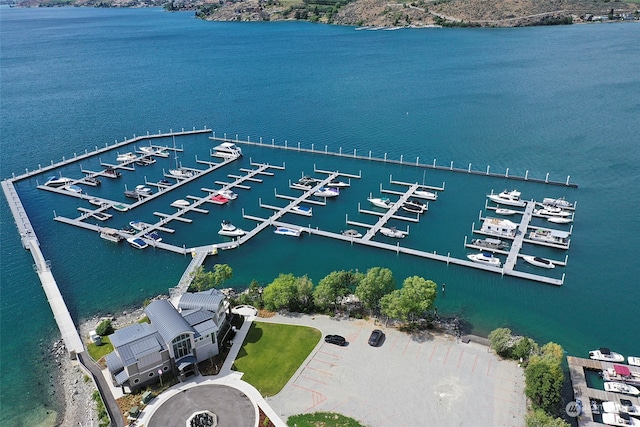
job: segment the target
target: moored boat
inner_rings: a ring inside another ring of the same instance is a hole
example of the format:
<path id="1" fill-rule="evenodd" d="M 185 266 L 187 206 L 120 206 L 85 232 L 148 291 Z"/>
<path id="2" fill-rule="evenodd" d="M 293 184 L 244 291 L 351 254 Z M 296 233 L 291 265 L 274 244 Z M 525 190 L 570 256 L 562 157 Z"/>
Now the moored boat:
<path id="1" fill-rule="evenodd" d="M 640 386 L 640 372 L 631 371 L 627 365 L 614 364 L 613 368 L 607 368 L 602 371 L 602 376 L 605 381 L 617 381 L 636 386 Z"/>
<path id="2" fill-rule="evenodd" d="M 135 190 L 125 190 L 124 193 L 125 197 L 134 199 L 138 199 L 143 196 Z"/>
<path id="3" fill-rule="evenodd" d="M 89 203 L 96 206 L 102 206 L 103 202 L 100 198 L 92 198 L 88 200 Z"/>
<path id="4" fill-rule="evenodd" d="M 112 207 L 113 209 L 121 212 L 125 212 L 128 211 L 129 208 L 126 206 L 122 204 L 116 204 L 112 205 Z"/>
<path id="5" fill-rule="evenodd" d="M 557 224 L 567 224 L 572 222 L 573 220 L 572 218 L 568 217 L 555 216 L 551 216 L 546 218 L 546 221 Z"/>
<path id="6" fill-rule="evenodd" d="M 147 187 L 144 185 L 138 185 L 135 187 L 135 191 L 139 194 L 144 196 L 153 194 L 151 188 Z"/>
<path id="7" fill-rule="evenodd" d="M 371 197 L 367 199 L 371 204 L 377 207 L 385 209 L 389 209 L 393 207 L 394 203 L 389 200 L 391 199 L 385 198 L 373 198 Z"/>
<path id="8" fill-rule="evenodd" d="M 548 208 L 540 209 L 536 209 L 533 211 L 534 215 L 542 216 L 547 217 L 568 217 L 572 215 L 571 212 L 568 212 L 563 210 L 559 208 L 555 208 L 547 207 Z"/>
<path id="9" fill-rule="evenodd" d="M 430 200 L 434 201 L 437 200 L 437 193 L 424 190 L 417 190 L 413 192 L 413 196 L 423 199 Z"/>
<path id="10" fill-rule="evenodd" d="M 113 216 L 112 215 L 101 212 L 92 212 L 88 214 L 90 215 L 90 216 L 100 221 L 105 221 L 111 218 Z"/>
<path id="11" fill-rule="evenodd" d="M 225 197 L 219 194 L 218 194 L 211 196 L 211 202 L 217 204 L 225 204 L 230 200 Z"/>
<path id="12" fill-rule="evenodd" d="M 149 246 L 148 245 L 142 238 L 136 237 L 138 238 L 129 238 L 128 237 L 127 242 L 129 242 L 131 246 L 137 249 L 143 249 Z"/>
<path id="13" fill-rule="evenodd" d="M 298 237 L 301 235 L 301 230 L 288 227 L 277 227 L 274 231 L 275 234 Z"/>
<path id="14" fill-rule="evenodd" d="M 620 399 L 620 402 L 610 401 L 606 401 L 602 403 L 602 407 L 604 412 L 613 413 L 626 413 L 632 416 L 636 417 L 640 417 L 640 406 L 633 404 L 632 400 L 626 399 Z"/>
<path id="15" fill-rule="evenodd" d="M 137 159 L 135 154 L 131 152 L 127 152 L 127 153 L 118 154 L 116 160 L 118 162 L 129 162 Z"/>
<path id="16" fill-rule="evenodd" d="M 117 243 L 122 239 L 122 237 L 117 229 L 109 228 L 105 227 L 100 229 L 100 237 L 103 239 Z"/>
<path id="17" fill-rule="evenodd" d="M 176 200 L 170 204 L 171 207 L 180 208 L 178 209 L 184 208 L 190 206 L 190 202 L 186 200 L 182 199 L 177 199 L 179 200 Z"/>
<path id="18" fill-rule="evenodd" d="M 522 207 L 526 206 L 526 202 L 520 199 L 521 193 L 516 190 L 509 191 L 505 190 L 498 194 L 491 194 L 487 196 L 490 200 L 498 204 L 501 204 L 518 207 Z"/>
<path id="19" fill-rule="evenodd" d="M 63 189 L 68 191 L 69 192 L 78 194 L 83 192 L 82 188 L 77 185 L 73 184 L 71 184 L 63 187 Z"/>
<path id="20" fill-rule="evenodd" d="M 84 184 L 95 187 L 101 185 L 101 181 L 96 177 L 88 177 L 90 176 L 86 177 L 83 180 L 79 181 L 79 183 Z"/>
<path id="21" fill-rule="evenodd" d="M 614 426 L 633 427 L 640 426 L 640 421 L 630 417 L 630 415 L 626 413 L 612 413 L 606 412 L 602 414 L 602 422 L 607 425 Z"/>
<path id="22" fill-rule="evenodd" d="M 631 365 L 636 366 L 640 366 L 640 357 L 629 356 L 628 359 L 628 364 Z"/>
<path id="23" fill-rule="evenodd" d="M 311 207 L 301 206 L 295 206 L 291 208 L 290 212 L 301 215 L 308 216 L 312 216 L 312 209 Z"/>
<path id="24" fill-rule="evenodd" d="M 170 169 L 169 172 L 170 175 L 176 178 L 183 179 L 192 178 L 195 174 L 191 171 L 180 168 L 176 168 L 178 169 Z"/>
<path id="25" fill-rule="evenodd" d="M 237 237 L 245 235 L 246 233 L 245 231 L 237 227 L 230 222 L 225 220 L 221 224 L 221 228 L 218 232 L 219 236 L 220 235 L 231 237 Z"/>
<path id="26" fill-rule="evenodd" d="M 147 166 L 156 163 L 156 160 L 150 157 L 142 157 L 138 159 L 137 159 L 135 163 L 140 166 Z"/>
<path id="27" fill-rule="evenodd" d="M 475 254 L 467 254 L 467 258 L 474 262 L 478 263 L 492 266 L 497 267 L 501 267 L 501 261 L 499 258 L 488 252 L 480 252 Z"/>
<path id="28" fill-rule="evenodd" d="M 212 194 L 224 196 L 227 200 L 233 200 L 237 199 L 238 195 L 236 193 L 229 189 L 220 189 L 222 190 L 218 190 Z"/>
<path id="29" fill-rule="evenodd" d="M 334 197 L 338 196 L 340 192 L 339 189 L 335 188 L 325 187 L 320 187 L 318 190 L 313 193 L 314 196 L 319 197 L 323 197 L 327 198 Z"/>
<path id="30" fill-rule="evenodd" d="M 544 258 L 533 256 L 532 256 L 525 255 L 521 257 L 528 263 L 535 266 L 543 268 L 551 269 L 555 268 L 555 265 L 549 260 Z"/>
<path id="31" fill-rule="evenodd" d="M 498 239 L 488 238 L 483 239 L 473 239 L 471 242 L 472 245 L 492 250 L 504 250 L 508 249 L 510 245 L 508 243 Z"/>
<path id="32" fill-rule="evenodd" d="M 381 227 L 379 230 L 380 233 L 387 237 L 400 239 L 405 237 L 407 234 L 405 231 L 399 230 L 395 227 Z"/>
<path id="33" fill-rule="evenodd" d="M 223 157 L 228 157 L 235 158 L 243 156 L 242 149 L 235 144 L 230 142 L 225 142 L 213 148 L 214 152 L 215 150 L 214 156 Z"/>
<path id="34" fill-rule="evenodd" d="M 421 213 L 425 212 L 428 208 L 428 205 L 417 200 L 412 199 L 410 200 L 406 200 L 401 207 L 402 209 L 408 212 L 417 213 Z"/>
<path id="35" fill-rule="evenodd" d="M 52 176 L 47 179 L 47 180 L 44 185 L 51 187 L 61 187 L 66 185 L 72 182 L 73 180 L 69 178 L 60 176 Z"/>
<path id="36" fill-rule="evenodd" d="M 109 178 L 116 179 L 120 177 L 121 175 L 121 173 L 115 169 L 113 168 L 107 168 L 102 172 L 103 176 L 105 176 Z"/>
<path id="37" fill-rule="evenodd" d="M 503 208 L 499 208 L 495 210 L 496 214 L 506 216 L 514 215 L 514 214 L 518 213 L 518 211 L 510 209 Z"/>
<path id="38" fill-rule="evenodd" d="M 640 395 L 640 391 L 635 387 L 621 382 L 613 381 L 608 381 L 604 383 L 604 387 L 605 391 L 636 396 Z"/>
<path id="39" fill-rule="evenodd" d="M 603 347 L 589 352 L 589 356 L 591 359 L 610 362 L 624 362 L 624 356 L 618 353 L 613 352 L 608 348 Z"/>
<path id="40" fill-rule="evenodd" d="M 353 238 L 361 238 L 363 235 L 361 233 L 354 229 L 348 229 L 343 231 L 340 233 L 344 236 L 347 236 Z"/>
<path id="41" fill-rule="evenodd" d="M 568 246 L 570 241 L 569 237 L 569 233 L 563 231 L 555 230 L 537 229 L 529 233 L 529 239 L 531 240 L 554 244 L 562 246 Z"/>
<path id="42" fill-rule="evenodd" d="M 327 186 L 333 188 L 345 188 L 350 187 L 350 183 L 342 181 L 332 181 L 328 183 Z"/>
<path id="43" fill-rule="evenodd" d="M 129 225 L 136 230 L 141 231 L 142 231 L 153 226 L 152 225 L 148 223 L 136 220 L 129 222 Z"/>
<path id="44" fill-rule="evenodd" d="M 572 208 L 573 204 L 567 201 L 566 201 L 564 197 L 560 198 L 543 198 L 543 200 L 542 204 L 546 206 L 556 207 L 563 208 Z"/>

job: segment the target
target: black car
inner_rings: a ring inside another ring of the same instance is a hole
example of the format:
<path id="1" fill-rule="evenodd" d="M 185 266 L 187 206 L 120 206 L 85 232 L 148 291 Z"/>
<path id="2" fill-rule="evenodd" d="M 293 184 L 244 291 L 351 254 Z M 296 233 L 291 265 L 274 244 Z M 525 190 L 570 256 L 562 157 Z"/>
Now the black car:
<path id="1" fill-rule="evenodd" d="M 326 343 L 328 343 L 337 345 L 341 346 L 345 346 L 347 343 L 345 338 L 339 335 L 326 335 L 324 339 Z"/>
<path id="2" fill-rule="evenodd" d="M 369 338 L 368 343 L 371 346 L 377 347 L 384 336 L 384 334 L 381 330 L 377 329 L 373 330 Z"/>

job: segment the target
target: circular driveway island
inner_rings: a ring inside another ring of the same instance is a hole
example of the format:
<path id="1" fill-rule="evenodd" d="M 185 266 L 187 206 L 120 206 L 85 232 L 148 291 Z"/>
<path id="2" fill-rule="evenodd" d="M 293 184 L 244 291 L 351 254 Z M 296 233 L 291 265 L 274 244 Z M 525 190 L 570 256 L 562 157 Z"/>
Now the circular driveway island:
<path id="1" fill-rule="evenodd" d="M 234 388 L 222 385 L 198 385 L 178 392 L 156 409 L 146 425 L 150 427 L 184 427 L 188 419 L 196 412 L 207 410 L 217 415 L 218 427 L 254 427 L 256 423 L 256 410 L 250 399 L 242 392 Z"/>

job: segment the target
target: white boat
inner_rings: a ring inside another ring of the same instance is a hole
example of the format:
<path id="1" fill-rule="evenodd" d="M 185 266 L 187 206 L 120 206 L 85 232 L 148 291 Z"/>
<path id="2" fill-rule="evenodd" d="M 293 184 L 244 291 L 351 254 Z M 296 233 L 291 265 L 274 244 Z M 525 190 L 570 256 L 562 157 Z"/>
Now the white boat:
<path id="1" fill-rule="evenodd" d="M 605 381 L 617 381 L 636 386 L 640 386 L 640 372 L 631 371 L 627 365 L 614 364 L 613 368 L 607 368 L 602 371 L 602 376 Z"/>
<path id="2" fill-rule="evenodd" d="M 324 187 L 320 187 L 318 190 L 313 193 L 314 196 L 319 197 L 323 197 L 327 198 L 331 197 L 335 197 L 339 195 L 339 189 L 335 188 Z"/>
<path id="3" fill-rule="evenodd" d="M 178 199 L 171 203 L 170 206 L 176 208 L 180 208 L 178 209 L 184 208 L 190 206 L 190 202 L 186 200 L 182 199 Z"/>
<path id="4" fill-rule="evenodd" d="M 277 227 L 274 231 L 275 234 L 285 235 L 290 236 L 299 237 L 301 234 L 301 230 L 287 227 Z"/>
<path id="5" fill-rule="evenodd" d="M 299 206 L 295 206 L 291 208 L 290 212 L 306 216 L 312 216 L 312 209 L 311 207 Z"/>
<path id="6" fill-rule="evenodd" d="M 151 188 L 147 187 L 144 185 L 137 185 L 135 188 L 135 190 L 138 194 L 143 195 L 151 195 L 152 193 L 152 192 Z"/>
<path id="7" fill-rule="evenodd" d="M 101 185 L 101 181 L 97 178 L 95 177 L 87 176 L 79 182 L 79 183 L 95 187 Z"/>
<path id="8" fill-rule="evenodd" d="M 486 196 L 491 200 L 496 203 L 501 204 L 518 207 L 525 207 L 527 202 L 520 200 L 521 193 L 516 190 L 509 191 L 505 190 L 498 194 L 491 194 Z"/>
<path id="9" fill-rule="evenodd" d="M 525 255 L 521 257 L 528 263 L 538 267 L 544 268 L 551 269 L 555 268 L 555 265 L 549 260 L 544 258 L 533 256 L 532 256 Z"/>
<path id="10" fill-rule="evenodd" d="M 385 198 L 368 198 L 367 200 L 373 205 L 377 207 L 385 209 L 389 209 L 393 207 L 394 203 L 389 200 L 391 199 Z"/>
<path id="11" fill-rule="evenodd" d="M 298 182 L 294 183 L 291 183 L 290 187 L 294 189 L 302 190 L 304 191 L 309 190 L 314 186 L 311 184 L 302 184 Z"/>
<path id="12" fill-rule="evenodd" d="M 155 231 L 150 231 L 152 232 L 146 233 L 145 232 L 144 237 L 148 239 L 154 240 L 157 242 L 161 242 L 162 240 L 162 239 L 159 234 Z"/>
<path id="13" fill-rule="evenodd" d="M 328 183 L 327 186 L 333 188 L 345 188 L 350 187 L 350 183 L 342 181 L 332 181 Z"/>
<path id="14" fill-rule="evenodd" d="M 613 352 L 608 348 L 600 348 L 589 352 L 589 356 L 591 359 L 609 362 L 624 362 L 624 356 L 618 353 Z"/>
<path id="15" fill-rule="evenodd" d="M 605 412 L 602 416 L 602 422 L 607 425 L 614 426 L 626 426 L 624 427 L 632 426 L 630 427 L 640 426 L 640 421 L 635 419 L 631 417 L 626 413 L 613 413 Z"/>
<path id="16" fill-rule="evenodd" d="M 136 155 L 135 154 L 131 152 L 127 152 L 127 153 L 118 154 L 117 158 L 116 159 L 117 162 L 128 162 L 132 161 L 136 159 Z"/>
<path id="17" fill-rule="evenodd" d="M 625 413 L 636 417 L 640 417 L 640 406 L 633 404 L 633 402 L 627 399 L 620 399 L 620 403 L 613 401 L 606 401 L 602 403 L 602 407 L 604 412 L 611 413 L 617 413 L 621 414 Z"/>
<path id="18" fill-rule="evenodd" d="M 640 390 L 633 386 L 621 382 L 611 381 L 604 383 L 604 387 L 605 391 L 618 393 L 636 396 L 640 395 Z"/>
<path id="19" fill-rule="evenodd" d="M 105 221 L 111 218 L 113 216 L 112 215 L 102 212 L 92 212 L 88 215 L 100 221 Z"/>
<path id="20" fill-rule="evenodd" d="M 389 227 L 391 228 L 384 227 L 379 228 L 379 232 L 385 236 L 392 238 L 398 238 L 400 239 L 405 237 L 407 233 L 403 231 L 399 230 L 395 227 Z"/>
<path id="21" fill-rule="evenodd" d="M 103 203 L 101 199 L 97 198 L 92 198 L 88 200 L 89 203 L 96 206 L 102 206 Z"/>
<path id="22" fill-rule="evenodd" d="M 570 241 L 569 237 L 569 233 L 563 231 L 555 230 L 537 229 L 529 233 L 529 239 L 531 240 L 554 244 L 564 246 L 568 246 Z"/>
<path id="23" fill-rule="evenodd" d="M 503 219 L 491 217 L 486 217 L 482 224 L 481 231 L 482 233 L 504 237 L 514 238 L 517 232 L 518 224 L 515 223 L 506 219 Z"/>
<path id="24" fill-rule="evenodd" d="M 223 190 L 219 190 L 214 192 L 213 194 L 216 195 L 220 195 L 224 197 L 229 200 L 233 200 L 237 199 L 238 195 L 236 193 L 229 189 L 225 189 Z"/>
<path id="25" fill-rule="evenodd" d="M 44 185 L 51 187 L 61 187 L 66 185 L 72 182 L 73 181 L 72 179 L 60 176 L 52 176 L 47 179 L 47 180 Z"/>
<path id="26" fill-rule="evenodd" d="M 559 208 L 555 208 L 547 207 L 549 208 L 540 209 L 536 209 L 532 212 L 536 215 L 548 217 L 567 217 L 571 216 L 571 213 L 563 210 Z"/>
<path id="27" fill-rule="evenodd" d="M 128 237 L 127 242 L 129 242 L 131 246 L 137 249 L 143 249 L 149 246 L 148 245 L 142 238 L 136 237 L 138 238 L 129 238 Z"/>
<path id="28" fill-rule="evenodd" d="M 100 231 L 100 237 L 103 239 L 117 243 L 122 239 L 122 237 L 119 232 L 118 230 L 111 228 L 101 228 Z"/>
<path id="29" fill-rule="evenodd" d="M 495 210 L 496 214 L 497 214 L 505 216 L 513 215 L 517 213 L 518 213 L 518 211 L 510 209 L 503 208 L 499 208 Z"/>
<path id="30" fill-rule="evenodd" d="M 170 153 L 165 149 L 161 149 L 157 151 L 156 151 L 154 155 L 160 157 L 164 158 L 168 158 L 170 155 Z"/>
<path id="31" fill-rule="evenodd" d="M 572 222 L 573 220 L 572 218 L 566 217 L 556 216 L 546 217 L 546 221 L 557 224 L 567 224 Z"/>
<path id="32" fill-rule="evenodd" d="M 177 169 L 170 169 L 169 172 L 170 175 L 176 178 L 186 179 L 194 176 L 194 173 L 191 171 L 179 168 Z"/>
<path id="33" fill-rule="evenodd" d="M 73 184 L 65 186 L 64 185 L 63 189 L 68 191 L 72 193 L 76 193 L 78 194 L 83 192 L 82 188 L 77 185 Z"/>
<path id="34" fill-rule="evenodd" d="M 129 225 L 136 230 L 141 231 L 142 231 L 148 228 L 151 228 L 152 226 L 151 224 L 136 220 L 129 222 Z"/>
<path id="35" fill-rule="evenodd" d="M 412 195 L 418 198 L 435 201 L 436 199 L 437 201 L 437 193 L 423 190 L 415 190 Z"/>
<path id="36" fill-rule="evenodd" d="M 573 204 L 565 200 L 565 198 L 544 198 L 542 204 L 546 206 L 556 207 L 563 208 L 572 208 Z"/>
<path id="37" fill-rule="evenodd" d="M 473 239 L 471 242 L 472 245 L 492 250 L 505 250 L 509 248 L 509 244 L 508 243 L 498 239 L 488 238 L 483 239 Z"/>
<path id="38" fill-rule="evenodd" d="M 115 204 L 111 206 L 113 209 L 121 212 L 125 212 L 128 211 L 128 207 L 122 204 Z"/>
<path id="39" fill-rule="evenodd" d="M 156 163 L 156 160 L 150 157 L 142 157 L 138 159 L 137 159 L 135 163 L 140 166 L 147 166 Z"/>
<path id="40" fill-rule="evenodd" d="M 106 168 L 102 173 L 102 175 L 109 178 L 116 179 L 120 177 L 122 175 L 121 174 L 118 170 L 111 168 Z"/>
<path id="41" fill-rule="evenodd" d="M 627 359 L 629 365 L 638 366 L 640 366 L 640 357 L 629 356 Z"/>
<path id="42" fill-rule="evenodd" d="M 481 253 L 471 254 L 467 255 L 467 258 L 474 262 L 488 265 L 496 267 L 501 267 L 501 260 L 497 257 L 495 257 L 492 253 L 486 252 L 479 252 Z"/>
<path id="43" fill-rule="evenodd" d="M 343 236 L 347 236 L 353 238 L 361 238 L 363 235 L 361 233 L 354 229 L 349 229 L 341 232 L 341 233 Z"/>
<path id="44" fill-rule="evenodd" d="M 221 157 L 230 157 L 234 158 L 241 157 L 243 154 L 241 148 L 237 146 L 233 143 L 225 142 L 213 148 L 215 151 L 215 155 Z"/>
<path id="45" fill-rule="evenodd" d="M 218 232 L 219 236 L 220 235 L 231 237 L 237 237 L 245 235 L 246 233 L 245 231 L 235 226 L 230 222 L 225 220 L 221 224 L 221 228 Z"/>

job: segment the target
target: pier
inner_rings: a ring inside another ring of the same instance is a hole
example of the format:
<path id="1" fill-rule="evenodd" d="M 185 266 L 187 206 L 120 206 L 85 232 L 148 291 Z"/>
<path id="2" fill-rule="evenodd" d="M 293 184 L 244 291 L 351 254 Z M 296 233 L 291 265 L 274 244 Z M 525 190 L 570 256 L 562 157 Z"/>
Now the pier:
<path id="1" fill-rule="evenodd" d="M 285 140 L 284 145 L 277 145 L 274 139 L 271 139 L 271 143 L 265 143 L 261 137 L 258 141 L 251 141 L 249 136 L 246 140 L 240 140 L 236 134 L 235 139 L 227 138 L 226 132 L 222 138 L 218 136 L 213 131 L 213 135 L 209 139 L 221 142 L 228 142 L 238 144 L 243 144 L 276 149 L 309 153 L 337 157 L 365 160 L 376 162 L 418 167 L 418 168 L 438 170 L 508 179 L 518 181 L 526 181 L 557 186 L 564 186 L 572 188 L 578 188 L 578 184 L 570 182 L 570 175 L 566 177 L 566 181 L 557 181 L 549 179 L 549 173 L 547 173 L 544 179 L 531 177 L 530 178 L 528 169 L 523 176 L 511 175 L 508 167 L 504 173 L 499 173 L 491 172 L 490 166 L 486 166 L 486 170 L 479 170 L 473 169 L 470 162 L 466 168 L 454 167 L 453 160 L 446 166 L 437 164 L 437 160 L 434 158 L 432 163 L 420 163 L 420 157 L 416 158 L 415 162 L 405 160 L 402 154 L 398 160 L 389 158 L 386 152 L 383 157 L 374 157 L 372 151 L 368 151 L 368 155 L 358 155 L 356 149 L 348 153 L 343 151 L 341 146 L 338 152 L 329 151 L 326 144 L 323 151 L 315 148 L 315 144 L 311 144 L 311 148 L 303 148 L 299 142 L 295 145 L 291 145 Z"/>

